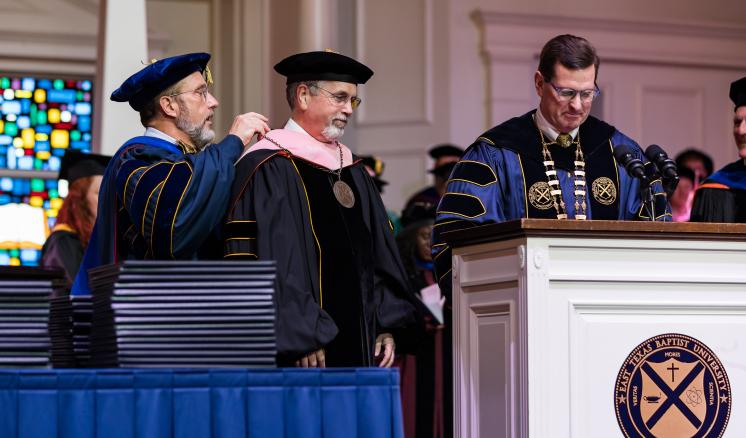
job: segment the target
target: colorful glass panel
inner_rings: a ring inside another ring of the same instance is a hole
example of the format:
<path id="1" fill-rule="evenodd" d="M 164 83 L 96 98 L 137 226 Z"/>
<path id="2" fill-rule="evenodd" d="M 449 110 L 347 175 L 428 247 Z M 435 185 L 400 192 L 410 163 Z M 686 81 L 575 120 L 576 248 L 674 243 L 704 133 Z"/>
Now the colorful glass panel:
<path id="1" fill-rule="evenodd" d="M 62 157 L 68 148 L 91 152 L 91 139 L 93 108 L 92 103 L 93 85 L 91 81 L 43 77 L 0 75 L 0 205 L 11 203 L 24 203 L 44 209 L 47 225 L 52 229 L 67 189 L 66 183 L 57 181 L 51 173 L 59 171 Z M 39 265 L 40 250 L 32 248 L 0 249 L 0 266 L 15 265 Z M 15 176 L 16 171 L 49 171 L 52 178 L 23 178 Z"/>
<path id="2" fill-rule="evenodd" d="M 62 195 L 66 193 L 67 188 L 65 182 L 60 182 L 56 179 L 22 178 L 0 177 L 0 205 L 12 203 L 23 203 L 44 209 L 47 225 L 50 230 L 54 227 L 55 221 L 63 201 Z M 0 249 L 0 266 L 14 265 L 29 266 L 37 266 L 41 256 L 41 251 L 34 248 L 22 248 L 15 249 Z"/>
<path id="3" fill-rule="evenodd" d="M 16 77 L 0 76 L 0 158 L 0 169 L 41 170 L 57 171 L 59 162 L 51 158 L 64 156 L 64 151 L 67 147 L 91 152 L 92 108 L 91 100 L 92 84 L 90 80 L 67 80 L 51 78 Z M 18 153 L 18 149 L 33 151 L 30 153 Z M 21 159 L 22 155 L 30 157 Z"/>

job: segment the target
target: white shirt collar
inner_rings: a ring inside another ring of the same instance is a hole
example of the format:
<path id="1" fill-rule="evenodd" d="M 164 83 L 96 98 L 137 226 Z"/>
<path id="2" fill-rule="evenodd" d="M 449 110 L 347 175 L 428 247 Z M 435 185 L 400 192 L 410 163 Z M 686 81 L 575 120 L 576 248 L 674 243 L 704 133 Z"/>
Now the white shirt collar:
<path id="1" fill-rule="evenodd" d="M 538 127 L 545 136 L 552 141 L 556 141 L 557 137 L 560 133 L 548 122 L 541 112 L 540 108 L 537 108 L 534 114 L 534 119 Z M 579 130 L 579 127 L 569 132 L 574 141 Z"/>
<path id="2" fill-rule="evenodd" d="M 303 129 L 300 125 L 291 118 L 289 118 L 283 129 L 285 129 L 296 132 L 305 134 L 306 135 L 311 136 L 308 132 Z"/>
<path id="3" fill-rule="evenodd" d="M 145 136 L 158 138 L 166 141 L 173 144 L 177 144 L 177 139 L 174 138 L 153 127 L 147 127 L 144 134 Z"/>

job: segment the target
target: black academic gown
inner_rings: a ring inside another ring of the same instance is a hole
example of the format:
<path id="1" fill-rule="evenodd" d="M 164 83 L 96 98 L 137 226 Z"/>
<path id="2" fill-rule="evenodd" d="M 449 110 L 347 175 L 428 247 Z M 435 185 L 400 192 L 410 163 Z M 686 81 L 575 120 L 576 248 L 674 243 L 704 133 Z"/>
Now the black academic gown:
<path id="1" fill-rule="evenodd" d="M 42 248 L 41 263 L 41 267 L 63 270 L 69 287 L 74 280 L 80 266 L 83 257 L 84 249 L 77 235 L 71 231 L 63 230 L 57 230 L 52 232 L 45 242 Z"/>
<path id="2" fill-rule="evenodd" d="M 278 272 L 276 296 L 278 353 L 280 364 L 290 364 L 300 356 L 323 347 L 326 351 L 326 366 L 369 366 L 374 364 L 373 351 L 376 335 L 391 331 L 399 350 L 408 336 L 406 328 L 416 321 L 412 293 L 409 289 L 385 209 L 373 181 L 359 162 L 342 169 L 342 178 L 353 190 L 356 200 L 353 208 L 342 207 L 334 198 L 332 186 L 337 176 L 311 162 L 274 150 L 259 150 L 249 154 L 237 163 L 232 199 L 224 230 L 226 259 L 242 258 L 276 260 Z"/>
<path id="3" fill-rule="evenodd" d="M 746 165 L 742 159 L 729 164 L 706 179 L 696 192 L 690 218 L 690 222 L 746 223 Z"/>

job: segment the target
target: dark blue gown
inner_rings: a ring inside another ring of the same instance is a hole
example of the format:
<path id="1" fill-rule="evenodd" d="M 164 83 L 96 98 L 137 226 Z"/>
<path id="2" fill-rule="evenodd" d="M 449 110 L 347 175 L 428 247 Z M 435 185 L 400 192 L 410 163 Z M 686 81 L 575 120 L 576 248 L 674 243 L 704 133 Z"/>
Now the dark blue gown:
<path id="1" fill-rule="evenodd" d="M 87 269 L 127 259 L 187 259 L 219 257 L 222 253 L 219 240 L 215 233 L 226 211 L 235 172 L 234 164 L 243 150 L 243 143 L 237 136 L 229 135 L 221 142 L 209 146 L 197 153 L 189 153 L 168 141 L 154 137 L 141 136 L 131 139 L 120 148 L 111 160 L 104 175 L 99 196 L 98 216 L 89 245 L 72 289 L 72 294 L 90 294 Z"/>
<path id="2" fill-rule="evenodd" d="M 449 180 L 446 193 L 440 201 L 433 233 L 433 255 L 438 281 L 445 296 L 450 300 L 451 284 L 451 249 L 440 237 L 444 232 L 487 224 L 526 218 L 556 218 L 556 210 L 533 194 L 532 187 L 547 182 L 542 153 L 541 137 L 533 119 L 534 110 L 522 116 L 511 119 L 483 134 L 469 147 L 453 170 Z M 624 143 L 635 148 L 638 158 L 645 162 L 649 176 L 654 173 L 654 169 L 635 142 L 612 126 L 591 116 L 580 127 L 578 135 L 585 162 L 587 194 L 585 198 L 587 219 L 608 220 L 650 220 L 642 206 L 639 181 L 629 176 L 623 167 L 618 165 L 613 155 L 614 148 Z M 554 162 L 569 218 L 575 218 L 573 173 L 576 148 L 562 148 L 553 143 L 549 148 Z M 655 203 L 655 221 L 671 221 L 670 209 L 660 179 L 652 184 Z"/>

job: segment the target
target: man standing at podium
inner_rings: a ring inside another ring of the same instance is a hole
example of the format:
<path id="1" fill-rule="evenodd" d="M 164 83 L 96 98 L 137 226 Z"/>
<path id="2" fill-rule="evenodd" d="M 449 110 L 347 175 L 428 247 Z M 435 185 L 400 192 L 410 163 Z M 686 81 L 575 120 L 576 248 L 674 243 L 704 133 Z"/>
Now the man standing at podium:
<path id="1" fill-rule="evenodd" d="M 441 237 L 444 232 L 523 218 L 634 220 L 670 220 L 670 211 L 660 180 L 651 186 L 655 203 L 652 214 L 642 207 L 639 180 L 632 178 L 615 160 L 614 149 L 626 144 L 637 160 L 646 161 L 639 145 L 612 126 L 590 115 L 593 101 L 600 93 L 597 83 L 599 59 L 593 46 L 586 39 L 571 35 L 560 35 L 547 42 L 541 52 L 538 69 L 534 74 L 533 81 L 539 100 L 538 108 L 506 121 L 483 134 L 468 148 L 451 173 L 446 192 L 439 204 L 433 234 L 432 251 L 436 276 L 446 300 L 444 311 L 447 331 L 451 330 L 451 250 Z M 451 343 L 445 343 L 445 357 L 450 356 Z M 450 374 L 450 366 L 443 371 Z"/>
<path id="2" fill-rule="evenodd" d="M 450 300 L 451 284 L 451 250 L 440 237 L 444 232 L 486 224 L 528 218 L 631 220 L 650 220 L 649 213 L 642 206 L 639 180 L 632 178 L 616 161 L 613 150 L 621 145 L 627 145 L 636 157 L 645 162 L 643 153 L 635 142 L 612 126 L 590 115 L 593 101 L 600 93 L 597 83 L 599 59 L 593 46 L 586 39 L 571 35 L 560 35 L 547 42 L 541 52 L 539 65 L 533 79 L 540 100 L 538 108 L 518 117 L 510 119 L 481 135 L 466 151 L 451 174 L 447 190 L 439 205 L 433 235 L 433 255 L 437 275 L 444 294 Z M 652 185 L 655 203 L 654 220 L 670 220 L 670 211 L 660 181 Z"/>
<path id="3" fill-rule="evenodd" d="M 739 156 L 738 160 L 727 165 L 706 179 L 696 192 L 691 214 L 691 222 L 711 222 L 742 223 L 746 221 L 746 76 L 731 84 L 729 96 L 735 105 L 733 133 Z"/>

